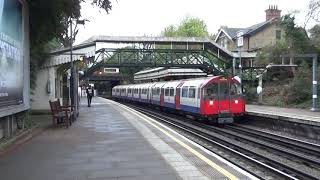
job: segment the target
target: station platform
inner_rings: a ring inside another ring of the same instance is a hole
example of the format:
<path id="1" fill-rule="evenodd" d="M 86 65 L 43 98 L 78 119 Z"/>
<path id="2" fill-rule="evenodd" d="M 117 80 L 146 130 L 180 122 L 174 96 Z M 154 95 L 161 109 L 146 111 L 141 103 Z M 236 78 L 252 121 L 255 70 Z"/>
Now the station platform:
<path id="1" fill-rule="evenodd" d="M 81 103 L 80 114 L 77 121 L 69 128 L 61 127 L 49 128 L 23 145 L 13 151 L 0 156 L 0 175 L 1 179 L 10 180 L 25 179 L 23 180 L 80 180 L 84 179 L 93 180 L 98 180 L 103 179 L 107 180 L 142 179 L 164 179 L 168 180 L 173 179 L 195 179 L 199 180 L 212 179 L 256 179 L 253 176 L 223 159 L 212 153 L 207 152 L 201 147 L 164 126 L 143 115 L 113 101 L 94 96 L 91 107 L 86 106 L 86 99 L 81 99 Z"/>
<path id="2" fill-rule="evenodd" d="M 314 112 L 310 110 L 306 109 L 288 108 L 284 108 L 271 106 L 255 105 L 246 105 L 246 112 L 248 115 L 264 117 L 276 119 L 289 121 L 299 123 L 310 125 L 320 126 L 320 112 Z"/>

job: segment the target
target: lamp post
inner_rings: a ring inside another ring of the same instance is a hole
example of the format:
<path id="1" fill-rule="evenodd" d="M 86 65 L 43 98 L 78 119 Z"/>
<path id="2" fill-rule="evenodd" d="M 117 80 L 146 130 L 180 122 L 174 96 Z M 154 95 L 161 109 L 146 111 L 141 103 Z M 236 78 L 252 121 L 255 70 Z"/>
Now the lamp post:
<path id="1" fill-rule="evenodd" d="M 78 100 L 78 96 L 77 89 L 78 89 L 77 84 L 78 84 L 75 77 L 75 69 L 73 61 L 73 41 L 74 37 L 73 30 L 73 21 L 71 17 L 70 19 L 70 75 L 71 73 L 70 80 L 70 92 L 71 106 L 73 106 L 75 110 L 73 110 L 77 113 L 75 114 L 78 115 L 78 104 L 79 104 Z M 85 21 L 86 20 L 76 20 L 76 25 L 79 24 L 80 24 L 84 25 Z M 76 118 L 76 116 L 73 117 Z"/>
<path id="2" fill-rule="evenodd" d="M 239 49 L 239 67 L 240 71 L 241 87 L 241 93 L 243 93 L 243 82 L 242 77 L 243 79 L 242 74 L 242 65 L 241 52 L 243 44 L 244 44 L 243 39 L 243 33 L 244 32 L 241 31 L 237 32 L 237 46 Z"/>

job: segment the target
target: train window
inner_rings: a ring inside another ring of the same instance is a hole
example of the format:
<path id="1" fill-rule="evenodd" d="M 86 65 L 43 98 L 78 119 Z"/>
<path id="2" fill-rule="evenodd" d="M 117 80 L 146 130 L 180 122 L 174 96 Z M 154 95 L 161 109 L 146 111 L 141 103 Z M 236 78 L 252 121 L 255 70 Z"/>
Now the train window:
<path id="1" fill-rule="evenodd" d="M 237 84 L 231 84 L 230 90 L 230 94 L 233 95 L 237 95 L 241 94 L 241 86 Z"/>
<path id="2" fill-rule="evenodd" d="M 218 91 L 218 87 L 217 84 L 209 84 L 208 86 L 204 88 L 203 93 L 203 97 L 206 99 L 213 99 L 217 98 Z"/>
<path id="3" fill-rule="evenodd" d="M 195 87 L 190 87 L 189 90 L 189 98 L 195 98 L 195 94 L 196 90 Z"/>
<path id="4" fill-rule="evenodd" d="M 165 91 L 165 96 L 169 96 L 169 88 L 166 88 Z"/>
<path id="5" fill-rule="evenodd" d="M 182 97 L 188 97 L 188 87 L 183 87 L 182 90 Z"/>
<path id="6" fill-rule="evenodd" d="M 174 88 L 170 88 L 170 96 L 174 96 Z"/>
<path id="7" fill-rule="evenodd" d="M 157 88 L 157 92 L 156 95 L 160 95 L 160 88 Z"/>

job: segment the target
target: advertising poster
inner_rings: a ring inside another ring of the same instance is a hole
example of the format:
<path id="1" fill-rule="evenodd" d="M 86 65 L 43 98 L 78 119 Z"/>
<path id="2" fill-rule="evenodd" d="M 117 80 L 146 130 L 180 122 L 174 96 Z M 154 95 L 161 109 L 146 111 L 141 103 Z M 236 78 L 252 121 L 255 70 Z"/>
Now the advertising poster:
<path id="1" fill-rule="evenodd" d="M 22 5 L 19 0 L 0 0 L 0 108 L 2 108 L 14 105 L 18 105 L 23 103 L 23 56 L 22 21 Z"/>

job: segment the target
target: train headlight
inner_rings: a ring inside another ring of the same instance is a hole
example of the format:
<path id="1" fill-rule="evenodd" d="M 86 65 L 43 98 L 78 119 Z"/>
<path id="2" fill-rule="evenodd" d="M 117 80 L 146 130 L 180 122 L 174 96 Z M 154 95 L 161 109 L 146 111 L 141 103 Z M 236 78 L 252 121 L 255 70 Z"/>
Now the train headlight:
<path id="1" fill-rule="evenodd" d="M 238 104 L 238 100 L 235 100 L 235 104 Z"/>
<path id="2" fill-rule="evenodd" d="M 213 105 L 213 100 L 210 100 L 209 103 L 211 105 Z"/>

